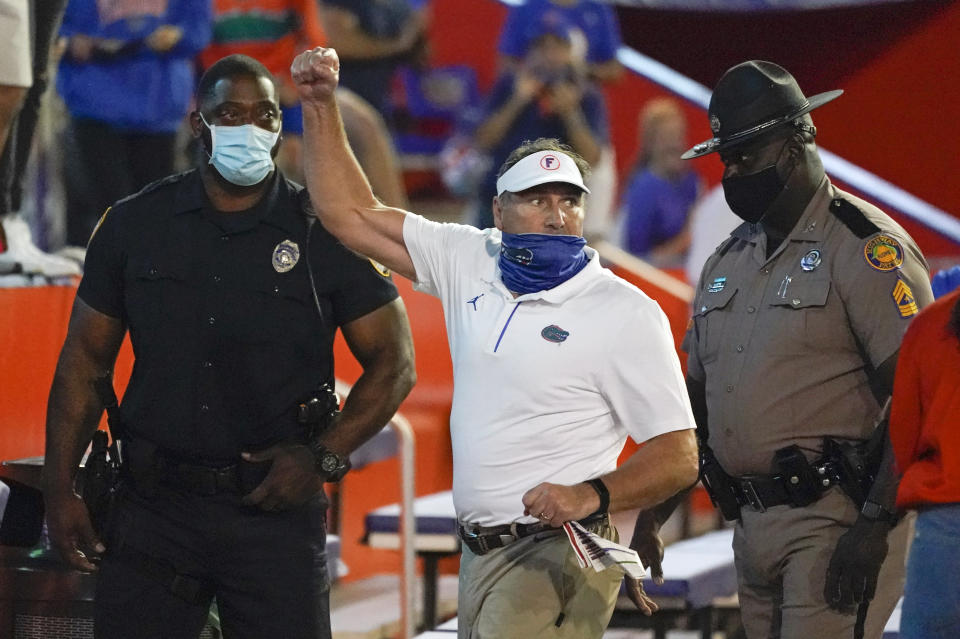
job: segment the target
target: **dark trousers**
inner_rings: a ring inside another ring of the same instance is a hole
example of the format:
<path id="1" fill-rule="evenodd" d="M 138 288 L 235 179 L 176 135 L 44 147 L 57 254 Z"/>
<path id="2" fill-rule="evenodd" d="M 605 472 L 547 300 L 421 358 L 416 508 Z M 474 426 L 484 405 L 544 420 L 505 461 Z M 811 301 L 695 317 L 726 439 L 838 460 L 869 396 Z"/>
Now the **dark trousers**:
<path id="1" fill-rule="evenodd" d="M 41 0 L 29 3 L 31 9 L 32 69 L 34 80 L 26 94 L 20 111 L 11 124 L 9 137 L 0 159 L 0 216 L 19 210 L 22 204 L 23 188 L 22 183 L 39 114 L 41 99 L 49 83 L 48 67 L 52 43 L 59 29 L 67 0 Z"/>
<path id="2" fill-rule="evenodd" d="M 97 222 L 106 209 L 120 199 L 137 192 L 149 183 L 167 176 L 173 171 L 176 133 L 145 133 L 123 130 L 104 122 L 88 119 L 73 119 L 71 123 L 64 170 L 67 201 L 67 245 L 85 246 Z"/>
<path id="3" fill-rule="evenodd" d="M 99 639 L 196 639 L 204 627 L 212 596 L 216 597 L 224 639 L 243 638 L 330 639 L 329 586 L 325 553 L 325 528 L 326 498 L 321 495 L 299 509 L 270 513 L 242 505 L 238 495 L 202 496 L 162 489 L 149 499 L 126 489 L 114 510 L 106 535 L 107 552 L 99 570 L 95 609 L 95 636 Z M 156 575 L 158 564 L 169 568 L 169 578 L 176 573 L 205 586 L 206 594 L 191 602 L 171 592 L 171 579 Z"/>

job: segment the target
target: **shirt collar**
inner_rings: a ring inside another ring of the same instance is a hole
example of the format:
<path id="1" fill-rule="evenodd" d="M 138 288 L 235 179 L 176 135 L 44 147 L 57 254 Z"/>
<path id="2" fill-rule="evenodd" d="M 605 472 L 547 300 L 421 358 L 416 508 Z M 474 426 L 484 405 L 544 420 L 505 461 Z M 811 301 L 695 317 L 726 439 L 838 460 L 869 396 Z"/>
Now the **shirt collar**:
<path id="1" fill-rule="evenodd" d="M 833 196 L 834 188 L 825 174 L 813 195 L 795 225 L 786 238 L 787 241 L 820 242 L 824 237 L 824 229 L 826 205 Z M 753 244 L 757 243 L 759 235 L 763 232 L 761 225 L 744 222 L 734 229 L 731 233 L 733 237 Z"/>
<path id="2" fill-rule="evenodd" d="M 824 229 L 829 200 L 832 200 L 834 188 L 825 174 L 813 195 L 805 208 L 798 221 L 787 237 L 787 241 L 796 242 L 821 242 L 824 238 Z"/>
<path id="3" fill-rule="evenodd" d="M 277 168 L 269 179 L 271 183 L 263 197 L 255 206 L 259 213 L 251 217 L 251 228 L 261 222 L 280 228 L 290 235 L 298 235 L 303 233 L 306 227 L 305 217 L 299 199 L 299 191 L 303 188 L 287 179 Z M 212 209 L 204 188 L 200 171 L 193 169 L 182 181 L 174 199 L 173 214 L 180 214 Z"/>

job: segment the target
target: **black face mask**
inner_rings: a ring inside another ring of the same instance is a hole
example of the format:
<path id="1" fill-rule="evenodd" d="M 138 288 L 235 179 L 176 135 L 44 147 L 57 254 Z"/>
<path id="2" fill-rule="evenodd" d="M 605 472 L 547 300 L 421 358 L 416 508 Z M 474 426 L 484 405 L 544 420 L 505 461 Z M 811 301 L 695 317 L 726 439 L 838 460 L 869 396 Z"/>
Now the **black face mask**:
<path id="1" fill-rule="evenodd" d="M 779 153 L 777 159 L 773 164 L 751 174 L 723 178 L 722 182 L 725 198 L 732 211 L 741 218 L 750 223 L 758 223 L 764 216 L 773 202 L 781 193 L 795 166 L 795 163 L 786 178 L 781 179 L 777 167 L 780 157 Z M 786 142 L 780 153 L 786 146 Z"/>

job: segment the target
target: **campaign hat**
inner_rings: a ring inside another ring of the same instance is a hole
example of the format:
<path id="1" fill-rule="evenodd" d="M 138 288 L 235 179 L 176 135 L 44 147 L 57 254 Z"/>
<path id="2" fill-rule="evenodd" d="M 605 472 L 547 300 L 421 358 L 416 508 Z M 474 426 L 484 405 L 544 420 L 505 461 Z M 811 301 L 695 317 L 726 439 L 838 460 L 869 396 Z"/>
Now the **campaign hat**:
<path id="1" fill-rule="evenodd" d="M 708 109 L 708 116 L 713 137 L 690 148 L 681 157 L 685 159 L 691 159 L 739 145 L 777 128 L 791 123 L 800 117 L 840 96 L 843 90 L 833 90 L 806 97 L 793 76 L 784 68 L 774 63 L 760 60 L 750 60 L 730 68 L 719 80 L 712 94 Z"/>

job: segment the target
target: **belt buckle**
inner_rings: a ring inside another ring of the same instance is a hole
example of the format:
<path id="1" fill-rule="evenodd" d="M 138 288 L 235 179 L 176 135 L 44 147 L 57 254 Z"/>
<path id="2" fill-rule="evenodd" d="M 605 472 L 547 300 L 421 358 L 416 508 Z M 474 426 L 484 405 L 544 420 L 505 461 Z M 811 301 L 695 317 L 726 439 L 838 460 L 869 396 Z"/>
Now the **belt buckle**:
<path id="1" fill-rule="evenodd" d="M 748 504 L 757 511 L 762 513 L 767 511 L 762 501 L 759 496 L 753 483 L 750 479 L 742 478 L 740 479 L 741 487 L 741 492 Z"/>
<path id="2" fill-rule="evenodd" d="M 474 544 L 479 552 L 475 553 L 481 555 L 486 553 L 489 549 L 483 535 L 468 529 L 466 525 L 462 524 L 460 526 L 460 533 L 463 540 L 472 550 Z"/>

